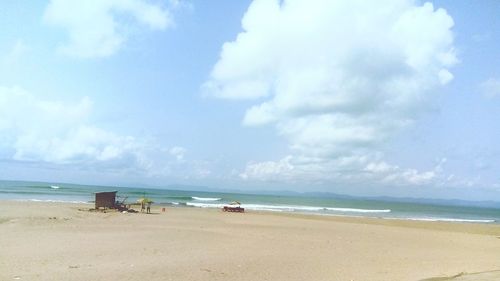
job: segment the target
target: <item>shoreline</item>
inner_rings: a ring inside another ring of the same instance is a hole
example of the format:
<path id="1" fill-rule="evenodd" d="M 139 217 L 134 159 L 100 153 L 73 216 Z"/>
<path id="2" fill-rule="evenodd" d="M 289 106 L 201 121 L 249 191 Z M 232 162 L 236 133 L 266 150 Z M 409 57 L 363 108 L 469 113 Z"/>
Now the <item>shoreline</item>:
<path id="1" fill-rule="evenodd" d="M 368 218 L 339 217 L 252 211 L 242 214 L 225 213 L 215 209 L 172 207 L 163 212 L 157 207 L 152 208 L 153 214 L 108 212 L 89 212 L 89 204 L 0 201 L 0 249 L 0 279 L 11 280 L 16 276 L 24 280 L 105 280 L 111 277 L 129 280 L 297 280 L 471 280 L 467 279 L 428 279 L 436 277 L 454 276 L 463 272 L 485 272 L 500 269 L 500 225 L 490 224 L 405 221 Z"/>
<path id="2" fill-rule="evenodd" d="M 254 213 L 277 214 L 297 216 L 314 216 L 332 218 L 343 218 L 383 220 L 390 220 L 408 222 L 416 222 L 420 223 L 423 222 L 451 224 L 464 224 L 487 225 L 496 225 L 500 226 L 500 221 L 492 219 L 462 219 L 440 218 L 430 218 L 424 217 L 420 218 L 414 217 L 390 217 L 362 215 L 346 214 L 334 214 L 312 213 L 296 211 L 280 211 L 261 209 L 256 209 L 246 208 L 246 210 Z M 23 202 L 28 203 L 32 202 L 41 203 L 73 204 L 92 205 L 95 203 L 91 201 L 86 202 L 82 201 L 69 201 L 53 199 L 0 199 L 0 202 Z M 220 210 L 220 207 L 199 207 L 191 205 L 164 203 L 156 203 L 153 205 L 159 208 L 182 208 L 212 210 Z"/>

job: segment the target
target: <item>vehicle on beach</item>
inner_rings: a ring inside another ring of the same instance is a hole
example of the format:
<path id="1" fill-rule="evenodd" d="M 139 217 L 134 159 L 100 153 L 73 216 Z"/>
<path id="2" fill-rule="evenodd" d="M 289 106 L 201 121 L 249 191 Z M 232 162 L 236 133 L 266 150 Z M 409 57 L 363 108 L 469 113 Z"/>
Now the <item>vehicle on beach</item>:
<path id="1" fill-rule="evenodd" d="M 224 206 L 222 209 L 222 211 L 227 212 L 239 212 L 243 213 L 244 212 L 244 208 L 240 207 L 241 203 L 237 201 L 234 201 L 230 203 L 229 206 Z"/>

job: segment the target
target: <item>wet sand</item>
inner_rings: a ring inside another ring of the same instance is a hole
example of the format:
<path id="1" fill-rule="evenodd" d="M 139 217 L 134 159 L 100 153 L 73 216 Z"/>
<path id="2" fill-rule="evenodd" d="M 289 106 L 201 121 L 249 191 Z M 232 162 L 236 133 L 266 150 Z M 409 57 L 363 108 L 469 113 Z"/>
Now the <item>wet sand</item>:
<path id="1" fill-rule="evenodd" d="M 296 215 L 263 212 L 225 213 L 218 210 L 187 208 L 167 208 L 166 213 L 153 206 L 153 214 L 108 212 L 104 213 L 88 212 L 92 205 L 1 201 L 0 209 L 0 280 L 239 280 L 244 281 L 267 280 L 365 280 L 370 281 L 385 280 L 454 280 L 458 281 L 483 280 L 500 280 L 498 272 L 487 272 L 500 269 L 500 225 L 495 225 L 430 222 Z M 486 273 L 458 276 L 454 279 L 435 279 L 476 272 Z"/>

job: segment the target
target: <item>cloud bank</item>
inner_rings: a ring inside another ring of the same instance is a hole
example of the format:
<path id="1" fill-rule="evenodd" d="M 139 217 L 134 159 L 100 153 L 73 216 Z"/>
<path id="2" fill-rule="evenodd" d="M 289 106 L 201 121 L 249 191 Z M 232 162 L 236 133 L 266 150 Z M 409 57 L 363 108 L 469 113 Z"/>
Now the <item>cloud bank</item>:
<path id="1" fill-rule="evenodd" d="M 84 97 L 78 102 L 73 104 L 47 100 L 41 100 L 20 88 L 0 87 L 0 131 L 5 138 L 1 144 L 5 151 L 10 150 L 10 154 L 13 160 L 37 162 L 48 162 L 57 164 L 76 163 L 92 163 L 112 160 L 132 155 L 138 152 L 139 146 L 134 138 L 129 136 L 120 136 L 89 124 L 88 119 L 93 104 L 88 97 Z"/>
<path id="2" fill-rule="evenodd" d="M 435 9 L 431 3 L 419 4 L 415 1 L 404 0 L 360 1 L 254 0 L 241 21 L 243 30 L 234 40 L 223 45 L 220 57 L 203 89 L 214 97 L 235 100 L 253 100 L 257 103 L 247 110 L 242 123 L 248 126 L 274 125 L 279 133 L 289 141 L 291 154 L 281 160 L 249 164 L 241 176 L 246 179 L 275 180 L 290 180 L 309 179 L 313 181 L 334 180 L 351 181 L 365 178 L 382 182 L 399 180 L 411 184 L 425 184 L 437 176 L 435 170 L 420 172 L 414 169 L 404 169 L 385 162 L 378 146 L 399 131 L 413 123 L 440 86 L 447 84 L 454 78 L 449 70 L 457 61 L 453 44 L 453 20 L 444 9 Z"/>
<path id="3" fill-rule="evenodd" d="M 30 163 L 43 167 L 64 166 L 84 170 L 106 172 L 110 174 L 133 175 L 138 175 L 142 177 L 197 177 L 196 172 L 191 172 L 190 165 L 197 166 L 184 158 L 188 150 L 180 146 L 164 147 L 153 139 L 139 138 L 128 135 L 122 135 L 95 125 L 91 121 L 93 102 L 87 97 L 73 103 L 42 99 L 18 87 L 0 87 L 0 153 L 0 160 Z"/>
<path id="4" fill-rule="evenodd" d="M 143 0 L 90 0 L 82 1 L 60 0 L 51 0 L 46 9 L 44 15 L 44 22 L 50 25 L 57 26 L 67 30 L 69 37 L 68 42 L 60 46 L 58 50 L 67 55 L 84 58 L 101 57 L 107 57 L 117 52 L 137 26 L 144 27 L 154 30 L 163 30 L 173 25 L 173 21 L 172 16 L 169 10 L 162 6 L 149 3 Z"/>

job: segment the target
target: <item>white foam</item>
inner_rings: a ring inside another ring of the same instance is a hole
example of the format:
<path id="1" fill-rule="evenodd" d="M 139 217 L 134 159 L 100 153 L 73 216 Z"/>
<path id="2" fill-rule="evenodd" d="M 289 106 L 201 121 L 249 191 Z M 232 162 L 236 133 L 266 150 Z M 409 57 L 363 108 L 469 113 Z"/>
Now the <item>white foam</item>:
<path id="1" fill-rule="evenodd" d="M 193 200 L 202 201 L 218 201 L 222 199 L 223 198 L 211 198 L 197 197 L 193 197 L 195 196 L 191 197 Z"/>
<path id="2" fill-rule="evenodd" d="M 91 204 L 91 203 L 83 201 L 69 200 L 61 200 L 43 199 L 45 200 L 39 199 L 19 199 L 14 201 L 25 202 L 37 202 L 56 203 L 64 203 L 81 204 Z"/>
<path id="3" fill-rule="evenodd" d="M 270 209 L 262 208 L 260 209 L 255 209 L 256 211 L 260 211 L 275 212 L 282 212 L 285 210 L 274 209 Z"/>
<path id="4" fill-rule="evenodd" d="M 245 208 L 253 210 L 272 211 L 289 211 L 287 212 L 302 211 L 315 212 L 320 211 L 325 209 L 322 207 L 301 206 L 285 205 L 271 205 L 249 204 L 242 204 L 241 206 Z"/>
<path id="5" fill-rule="evenodd" d="M 60 187 L 55 185 L 51 185 L 50 188 L 55 189 L 59 189 Z"/>
<path id="6" fill-rule="evenodd" d="M 203 203 L 187 202 L 186 205 L 189 206 L 203 208 L 221 208 L 225 205 L 223 204 L 215 204 Z"/>
<path id="7" fill-rule="evenodd" d="M 459 219 L 453 218 L 445 218 L 425 217 L 413 217 L 411 218 L 404 218 L 405 220 L 422 221 L 426 221 L 435 222 L 439 221 L 444 222 L 462 222 L 481 223 L 492 223 L 496 221 L 492 219 L 463 219 L 457 218 Z"/>
<path id="8" fill-rule="evenodd" d="M 381 210 L 373 209 L 364 209 L 346 208 L 325 208 L 330 211 L 345 212 L 367 213 L 389 213 L 392 211 L 389 209 L 379 209 Z"/>
<path id="9" fill-rule="evenodd" d="M 338 216 L 363 217 L 359 215 L 346 215 L 346 213 L 355 213 L 359 214 L 366 213 L 390 213 L 391 209 L 367 209 L 345 208 L 339 208 L 304 206 L 271 205 L 247 204 L 241 204 L 240 206 L 248 210 L 280 212 L 312 212 L 313 214 Z M 497 221 L 491 219 L 473 219 L 451 218 L 423 217 L 407 217 L 403 218 L 391 217 L 382 217 L 385 219 L 396 219 L 420 221 L 462 222 L 477 223 L 493 223 Z M 201 203 L 189 202 L 185 204 L 188 206 L 203 208 L 221 208 L 229 204 Z M 337 212 L 337 214 L 333 213 L 318 213 L 322 211 L 326 211 Z"/>
<path id="10" fill-rule="evenodd" d="M 311 206 L 280 205 L 272 205 L 250 204 L 241 204 L 240 206 L 246 209 L 252 210 L 267 211 L 276 211 L 281 212 L 285 211 L 290 212 L 310 212 L 331 211 L 340 212 L 347 213 L 345 212 L 364 213 L 388 213 L 392 211 L 388 209 L 380 210 L 365 209 L 343 208 L 331 208 Z M 189 202 L 185 205 L 196 207 L 205 208 L 222 208 L 225 204 L 204 203 Z"/>

